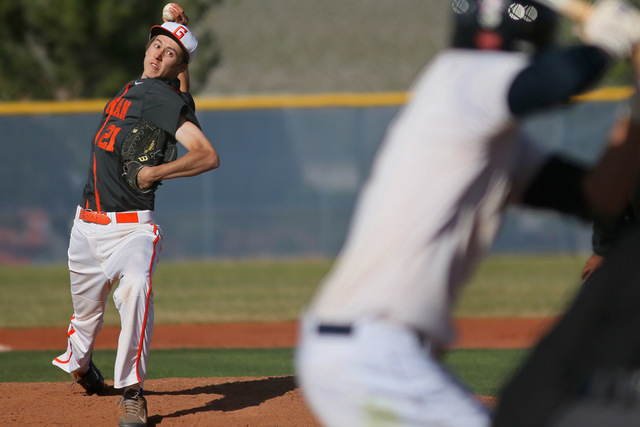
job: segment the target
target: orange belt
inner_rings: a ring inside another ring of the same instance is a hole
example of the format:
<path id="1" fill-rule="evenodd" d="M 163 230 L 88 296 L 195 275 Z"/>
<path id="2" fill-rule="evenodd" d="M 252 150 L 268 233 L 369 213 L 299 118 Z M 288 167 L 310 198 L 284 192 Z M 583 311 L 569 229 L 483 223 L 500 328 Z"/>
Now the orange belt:
<path id="1" fill-rule="evenodd" d="M 80 209 L 79 219 L 88 222 L 104 225 L 111 223 L 111 219 L 106 213 L 102 212 L 93 211 L 82 209 Z M 135 223 L 139 222 L 138 216 L 137 212 L 116 212 L 115 217 L 116 223 Z"/>

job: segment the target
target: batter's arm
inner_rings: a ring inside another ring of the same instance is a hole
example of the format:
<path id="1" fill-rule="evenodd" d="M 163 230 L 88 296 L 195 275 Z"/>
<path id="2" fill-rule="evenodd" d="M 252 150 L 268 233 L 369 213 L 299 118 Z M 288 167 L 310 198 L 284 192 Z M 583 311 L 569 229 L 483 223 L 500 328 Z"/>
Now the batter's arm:
<path id="1" fill-rule="evenodd" d="M 178 142 L 186 148 L 187 152 L 172 162 L 150 167 L 143 167 L 138 174 L 138 183 L 141 188 L 148 188 L 155 182 L 170 179 L 193 176 L 203 173 L 216 168 L 219 166 L 219 157 L 217 152 L 209 140 L 200 129 L 193 123 L 187 120 L 184 116 L 180 116 L 178 127 L 175 135 Z"/>

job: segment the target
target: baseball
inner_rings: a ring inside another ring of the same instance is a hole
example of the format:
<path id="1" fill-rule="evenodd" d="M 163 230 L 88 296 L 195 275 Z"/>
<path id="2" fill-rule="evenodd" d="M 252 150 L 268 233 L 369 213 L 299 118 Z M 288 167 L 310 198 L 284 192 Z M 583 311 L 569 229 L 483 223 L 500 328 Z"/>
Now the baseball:
<path id="1" fill-rule="evenodd" d="M 168 22 L 174 22 L 178 16 L 173 14 L 173 11 L 175 11 L 174 3 L 167 3 L 163 9 L 162 14 L 163 19 L 167 21 Z"/>

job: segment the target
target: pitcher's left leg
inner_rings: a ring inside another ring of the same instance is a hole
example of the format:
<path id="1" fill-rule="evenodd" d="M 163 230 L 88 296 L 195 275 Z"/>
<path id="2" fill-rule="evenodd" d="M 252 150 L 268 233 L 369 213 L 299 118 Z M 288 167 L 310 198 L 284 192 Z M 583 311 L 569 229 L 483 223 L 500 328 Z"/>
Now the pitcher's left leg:
<path id="1" fill-rule="evenodd" d="M 153 295 L 151 284 L 151 278 L 133 277 L 125 274 L 114 294 L 115 305 L 120 314 L 121 322 L 121 330 L 118 341 L 118 347 L 114 372 L 114 387 L 118 389 L 138 383 L 142 386 L 146 375 L 146 368 L 154 324 Z"/>
<path id="2" fill-rule="evenodd" d="M 123 258 L 123 267 L 120 276 L 120 282 L 113 295 L 115 305 L 120 314 L 121 326 L 114 372 L 114 387 L 118 389 L 137 384 L 142 387 L 146 374 L 146 368 L 152 335 L 154 321 L 152 276 L 158 261 L 161 239 L 160 231 L 148 223 L 126 241 L 126 248 L 118 255 Z"/>

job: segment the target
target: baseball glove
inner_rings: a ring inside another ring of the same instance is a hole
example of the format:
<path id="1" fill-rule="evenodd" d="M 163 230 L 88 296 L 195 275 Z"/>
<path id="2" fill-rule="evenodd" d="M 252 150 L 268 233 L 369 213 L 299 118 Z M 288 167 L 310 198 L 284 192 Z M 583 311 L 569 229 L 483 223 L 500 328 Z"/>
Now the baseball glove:
<path id="1" fill-rule="evenodd" d="M 122 145 L 121 154 L 121 160 L 124 172 L 123 175 L 129 185 L 140 194 L 147 194 L 156 190 L 160 183 L 156 182 L 149 188 L 141 189 L 138 184 L 137 176 L 141 168 L 147 166 L 154 166 L 172 161 L 177 157 L 176 141 L 170 137 L 168 133 L 155 125 L 152 121 L 145 119 L 141 119 L 131 130 L 125 137 Z"/>

